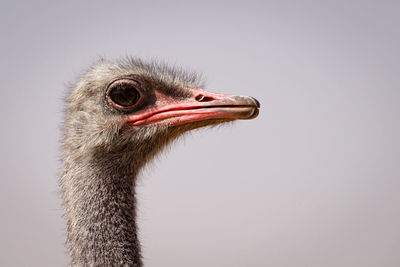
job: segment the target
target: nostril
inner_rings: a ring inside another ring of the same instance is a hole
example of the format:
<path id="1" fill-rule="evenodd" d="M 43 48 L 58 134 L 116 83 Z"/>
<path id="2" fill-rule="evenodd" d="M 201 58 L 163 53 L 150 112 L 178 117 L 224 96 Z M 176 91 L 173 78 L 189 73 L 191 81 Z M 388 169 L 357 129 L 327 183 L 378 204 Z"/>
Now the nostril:
<path id="1" fill-rule="evenodd" d="M 196 96 L 195 99 L 196 101 L 201 102 L 207 102 L 215 100 L 214 98 L 207 96 L 205 96 L 201 94 L 200 94 Z"/>

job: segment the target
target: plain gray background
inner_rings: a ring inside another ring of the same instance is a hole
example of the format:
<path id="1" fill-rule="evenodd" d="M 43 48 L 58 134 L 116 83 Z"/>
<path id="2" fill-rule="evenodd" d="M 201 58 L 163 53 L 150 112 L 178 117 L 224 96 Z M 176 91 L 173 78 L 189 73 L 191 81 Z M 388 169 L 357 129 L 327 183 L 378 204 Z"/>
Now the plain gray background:
<path id="1" fill-rule="evenodd" d="M 400 266 L 400 29 L 400 1 L 132 1 L 24 1 L 2 1 L 0 5 L 1 141 L 0 218 L 0 266 L 66 266 L 68 262 L 64 245 L 64 224 L 58 188 L 60 126 L 66 85 L 101 56 L 112 59 L 128 55 L 159 59 L 202 72 L 206 78 L 208 91 L 255 96 L 261 103 L 260 117 L 252 121 L 240 121 L 227 126 L 201 130 L 188 135 L 146 169 L 139 182 L 139 226 L 146 266 L 254 266 L 295 267 L 344 266 L 381 267 Z"/>

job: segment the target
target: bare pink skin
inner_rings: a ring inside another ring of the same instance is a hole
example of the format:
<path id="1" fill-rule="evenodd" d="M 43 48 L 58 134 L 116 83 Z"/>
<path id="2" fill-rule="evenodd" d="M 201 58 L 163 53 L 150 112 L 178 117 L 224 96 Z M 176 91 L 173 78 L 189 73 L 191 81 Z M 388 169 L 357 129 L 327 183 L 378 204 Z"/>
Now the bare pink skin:
<path id="1" fill-rule="evenodd" d="M 199 88 L 190 89 L 193 93 L 193 97 L 180 101 L 174 99 L 161 93 L 156 93 L 156 103 L 149 108 L 135 114 L 129 115 L 127 119 L 127 123 L 134 126 L 151 124 L 163 121 L 168 123 L 169 126 L 175 126 L 193 122 L 214 119 L 228 119 L 232 120 L 239 119 L 251 119 L 256 117 L 258 113 L 259 104 L 254 98 L 241 96 L 234 96 L 222 94 L 211 93 Z"/>

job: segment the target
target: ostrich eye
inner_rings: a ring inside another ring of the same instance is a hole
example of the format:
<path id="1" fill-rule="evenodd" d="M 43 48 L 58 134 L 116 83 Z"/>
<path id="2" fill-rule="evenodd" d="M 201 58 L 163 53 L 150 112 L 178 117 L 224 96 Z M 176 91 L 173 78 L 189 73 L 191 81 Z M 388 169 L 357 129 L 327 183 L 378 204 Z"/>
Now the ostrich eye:
<path id="1" fill-rule="evenodd" d="M 112 104 L 118 108 L 120 107 L 124 108 L 128 108 L 135 105 L 138 101 L 140 97 L 139 91 L 139 84 L 132 80 L 123 79 L 116 81 L 110 85 L 107 91 L 107 96 Z"/>

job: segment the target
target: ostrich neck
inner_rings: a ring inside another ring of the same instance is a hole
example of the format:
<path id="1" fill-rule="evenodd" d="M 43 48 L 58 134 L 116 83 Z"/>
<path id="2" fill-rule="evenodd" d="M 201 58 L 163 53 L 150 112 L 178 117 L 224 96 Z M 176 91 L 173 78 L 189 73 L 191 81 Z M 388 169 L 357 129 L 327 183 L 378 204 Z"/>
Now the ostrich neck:
<path id="1" fill-rule="evenodd" d="M 87 162 L 75 162 L 70 169 L 65 172 L 61 181 L 66 207 L 68 239 L 73 266 L 143 266 L 140 254 L 140 246 L 137 235 L 136 216 L 135 182 L 139 166 L 123 162 L 122 155 L 104 155 L 94 156 Z"/>

